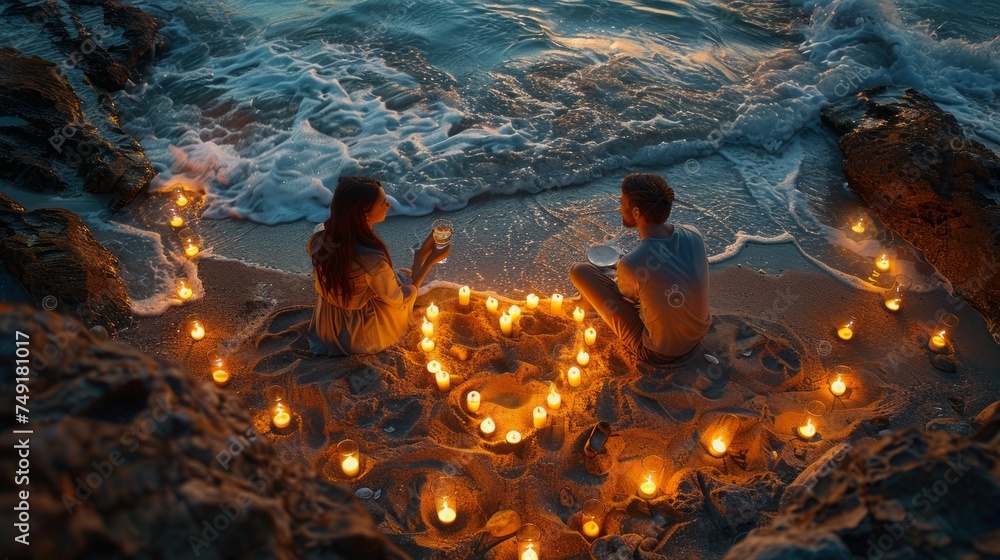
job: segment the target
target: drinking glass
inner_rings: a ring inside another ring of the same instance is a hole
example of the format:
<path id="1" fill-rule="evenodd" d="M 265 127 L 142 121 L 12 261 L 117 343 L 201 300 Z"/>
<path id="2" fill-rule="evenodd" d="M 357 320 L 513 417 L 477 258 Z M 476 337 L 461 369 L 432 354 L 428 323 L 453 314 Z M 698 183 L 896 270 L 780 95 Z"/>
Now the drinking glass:
<path id="1" fill-rule="evenodd" d="M 453 231 L 453 226 L 452 222 L 446 219 L 437 219 L 432 224 L 432 234 L 438 250 L 443 249 L 449 245 Z M 447 261 L 447 258 L 438 261 L 443 264 Z"/>

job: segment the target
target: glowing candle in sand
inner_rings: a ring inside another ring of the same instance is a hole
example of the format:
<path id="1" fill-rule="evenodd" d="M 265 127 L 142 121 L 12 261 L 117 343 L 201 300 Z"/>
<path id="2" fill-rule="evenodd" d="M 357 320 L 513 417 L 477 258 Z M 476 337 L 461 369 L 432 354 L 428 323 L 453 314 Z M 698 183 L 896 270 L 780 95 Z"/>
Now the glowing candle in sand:
<path id="1" fill-rule="evenodd" d="M 193 257 L 197 255 L 200 251 L 198 245 L 192 241 L 185 244 L 184 249 L 185 255 L 189 257 Z"/>
<path id="2" fill-rule="evenodd" d="M 864 233 L 866 228 L 865 227 L 865 216 L 859 216 L 852 225 L 851 229 L 856 233 Z"/>
<path id="3" fill-rule="evenodd" d="M 274 426 L 279 429 L 287 427 L 290 423 L 291 417 L 289 413 L 281 403 L 276 406 L 276 411 L 272 419 Z"/>
<path id="4" fill-rule="evenodd" d="M 208 353 L 208 357 L 212 372 L 213 381 L 220 386 L 224 386 L 229 380 L 229 374 L 225 369 L 224 361 L 219 350 L 213 350 Z"/>
<path id="5" fill-rule="evenodd" d="M 497 299 L 491 296 L 490 295 L 487 299 L 485 304 L 488 312 L 493 313 L 497 312 L 498 310 L 499 303 Z"/>
<path id="6" fill-rule="evenodd" d="M 739 428 L 740 422 L 739 417 L 731 413 L 727 413 L 720 417 L 713 429 L 709 433 L 710 441 L 708 447 L 709 454 L 715 457 L 723 457 L 728 451 L 734 437 Z"/>
<path id="7" fill-rule="evenodd" d="M 882 254 L 876 261 L 875 265 L 877 269 L 881 272 L 885 272 L 889 270 L 891 264 L 886 254 Z"/>
<path id="8" fill-rule="evenodd" d="M 265 391 L 265 395 L 274 426 L 279 429 L 287 427 L 289 425 L 291 418 L 289 411 L 285 389 L 277 385 L 272 385 Z"/>
<path id="9" fill-rule="evenodd" d="M 425 318 L 422 324 L 422 332 L 425 337 L 429 338 L 433 336 L 434 330 L 434 324 Z"/>
<path id="10" fill-rule="evenodd" d="M 581 366 L 586 366 L 589 362 L 590 357 L 588 352 L 581 348 L 577 355 L 576 359 L 577 363 Z"/>
<path id="11" fill-rule="evenodd" d="M 572 387 L 579 387 L 581 382 L 581 372 L 579 368 L 573 366 L 568 369 L 567 374 L 567 378 L 568 384 Z"/>
<path id="12" fill-rule="evenodd" d="M 855 324 L 855 320 L 853 317 L 852 319 L 840 327 L 837 332 L 838 336 L 843 340 L 849 340 L 853 337 L 854 333 Z"/>
<path id="13" fill-rule="evenodd" d="M 427 368 L 428 372 L 435 375 L 442 370 L 440 362 L 436 360 L 432 360 L 427 363 Z"/>
<path id="14" fill-rule="evenodd" d="M 526 297 L 526 305 L 527 309 L 535 309 L 538 305 L 539 301 L 539 297 L 533 293 L 529 293 Z"/>
<path id="15" fill-rule="evenodd" d="M 511 317 L 507 313 L 503 313 L 499 320 L 501 331 L 504 336 L 508 337 L 512 336 L 513 330 Z"/>
<path id="16" fill-rule="evenodd" d="M 639 496 L 645 499 L 650 499 L 655 497 L 657 493 L 659 484 L 661 480 L 665 463 L 663 459 L 656 455 L 648 455 L 641 461 L 642 474 L 638 488 L 638 492 Z"/>
<path id="17" fill-rule="evenodd" d="M 175 207 L 171 207 L 168 214 L 169 218 L 169 224 L 174 228 L 181 228 L 184 224 L 184 220 L 182 216 Z"/>
<path id="18" fill-rule="evenodd" d="M 806 408 L 805 421 L 796 428 L 798 436 L 804 439 L 811 439 L 817 434 L 818 420 L 826 412 L 826 405 L 820 401 L 809 401 Z"/>
<path id="19" fill-rule="evenodd" d="M 553 314 L 561 314 L 562 312 L 563 295 L 556 293 L 552 295 L 550 302 L 550 312 Z"/>
<path id="20" fill-rule="evenodd" d="M 441 392 L 447 392 L 450 388 L 450 375 L 448 371 L 441 370 L 436 373 L 435 377 L 438 388 Z"/>
<path id="21" fill-rule="evenodd" d="M 511 305 L 507 312 L 507 313 L 511 318 L 513 323 L 517 324 L 521 316 L 521 310 L 519 306 L 515 305 Z"/>
<path id="22" fill-rule="evenodd" d="M 560 394 L 556 392 L 554 384 L 550 383 L 550 391 L 546 398 L 548 406 L 552 409 L 555 410 L 559 409 L 561 402 L 561 398 Z"/>
<path id="23" fill-rule="evenodd" d="M 348 477 L 354 477 L 358 475 L 360 471 L 360 457 L 358 444 L 352 440 L 347 439 L 342 441 L 338 444 L 337 449 L 341 462 L 341 468 L 343 473 Z"/>
<path id="24" fill-rule="evenodd" d="M 472 413 L 477 413 L 480 407 L 481 397 L 480 393 L 476 391 L 472 391 L 467 394 L 466 402 L 468 411 Z"/>
<path id="25" fill-rule="evenodd" d="M 547 413 L 544 407 L 538 406 L 533 409 L 533 424 L 536 429 L 540 429 L 544 427 L 547 419 Z"/>
<path id="26" fill-rule="evenodd" d="M 464 306 L 470 303 L 471 294 L 471 290 L 469 286 L 463 286 L 459 289 L 458 294 L 459 304 Z"/>
<path id="27" fill-rule="evenodd" d="M 584 320 L 585 316 L 585 311 L 579 307 L 575 307 L 573 314 L 574 321 L 581 325 Z"/>
<path id="28" fill-rule="evenodd" d="M 202 340 L 205 336 L 206 332 L 204 323 L 198 315 L 190 315 L 188 319 L 189 332 L 192 339 L 198 341 Z"/>
<path id="29" fill-rule="evenodd" d="M 518 552 L 518 560 L 540 560 L 540 549 L 541 531 L 535 524 L 524 524 L 518 530 L 515 537 L 517 544 Z"/>
<path id="30" fill-rule="evenodd" d="M 486 417 L 480 424 L 480 430 L 483 435 L 487 436 L 491 436 L 495 432 L 496 426 L 494 421 L 490 417 Z"/>
<path id="31" fill-rule="evenodd" d="M 176 283 L 177 294 L 180 299 L 185 300 L 190 299 L 193 295 L 193 290 L 189 283 L 183 278 L 179 278 Z"/>
<path id="32" fill-rule="evenodd" d="M 599 536 L 601 529 L 600 525 L 605 511 L 605 506 L 600 500 L 592 499 L 588 499 L 584 504 L 581 514 L 581 525 L 583 534 L 589 539 L 593 539 Z"/>
<path id="33" fill-rule="evenodd" d="M 433 321 L 437 318 L 439 314 L 439 310 L 437 306 L 432 302 L 427 308 L 425 312 L 426 317 L 429 321 Z"/>
<path id="34" fill-rule="evenodd" d="M 521 433 L 515 430 L 510 430 L 512 431 L 508 431 L 505 437 L 505 441 L 509 444 L 518 444 L 521 440 Z"/>
<path id="35" fill-rule="evenodd" d="M 833 395 L 837 397 L 843 396 L 847 389 L 847 382 L 850 378 L 853 371 L 849 366 L 839 365 L 834 368 L 833 377 L 830 386 L 830 390 Z"/>
<path id="36" fill-rule="evenodd" d="M 959 321 L 958 317 L 950 313 L 944 313 L 939 320 L 929 340 L 928 347 L 935 352 L 944 352 L 948 350 L 951 335 Z"/>
<path id="37" fill-rule="evenodd" d="M 183 188 L 179 188 L 176 190 L 175 203 L 178 207 L 184 207 L 189 204 L 190 200 L 185 194 Z"/>
<path id="38" fill-rule="evenodd" d="M 586 345 L 591 346 L 596 343 L 596 335 L 597 337 L 596 329 L 592 327 L 586 329 L 584 334 L 585 340 Z"/>
<path id="39" fill-rule="evenodd" d="M 420 344 L 420 349 L 426 353 L 433 351 L 435 344 L 431 339 L 424 337 Z"/>
<path id="40" fill-rule="evenodd" d="M 457 508 L 456 485 L 452 478 L 446 477 L 442 477 L 434 481 L 432 488 L 432 492 L 434 496 L 438 520 L 445 525 L 451 524 L 457 517 Z"/>

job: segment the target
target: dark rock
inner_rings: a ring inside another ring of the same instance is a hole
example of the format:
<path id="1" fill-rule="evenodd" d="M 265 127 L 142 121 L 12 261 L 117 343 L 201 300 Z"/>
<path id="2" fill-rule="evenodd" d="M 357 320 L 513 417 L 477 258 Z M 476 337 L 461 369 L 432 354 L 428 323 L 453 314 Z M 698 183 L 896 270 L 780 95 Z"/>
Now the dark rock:
<path id="1" fill-rule="evenodd" d="M 1000 191 L 1000 158 L 980 143 L 966 137 L 953 115 L 941 110 L 927 97 L 911 89 L 881 87 L 868 90 L 825 107 L 822 113 L 823 120 L 840 136 L 838 143 L 845 156 L 843 169 L 851 190 L 864 200 L 887 227 L 891 228 L 919 250 L 956 288 L 956 293 L 983 314 L 995 339 L 1000 341 L 1000 208 L 990 196 Z"/>
<path id="2" fill-rule="evenodd" d="M 35 301 L 46 310 L 55 310 L 73 315 L 90 327 L 100 326 L 113 336 L 132 324 L 131 300 L 118 273 L 118 259 L 93 237 L 89 229 L 78 216 L 65 209 L 41 209 L 29 212 L 0 192 L 0 256 L 10 272 L 24 287 Z"/>
<path id="3" fill-rule="evenodd" d="M 28 334 L 33 348 L 58 347 L 60 352 L 45 357 L 35 351 L 31 380 L 31 527 L 44 527 L 45 538 L 32 538 L 29 555 L 34 558 L 291 558 L 356 558 L 358 550 L 375 559 L 402 559 L 406 557 L 387 540 L 349 489 L 318 479 L 308 465 L 294 455 L 279 452 L 254 427 L 254 420 L 239 396 L 205 383 L 195 383 L 189 373 L 123 343 L 96 339 L 78 322 L 60 314 L 0 302 L 0 338 L 13 341 L 15 329 Z M 7 522 L 1 530 L 0 556 L 23 557 L 25 550 L 14 539 L 14 526 Z M 16 443 L 13 415 L 0 418 L 0 444 L 10 450 Z M 0 487 L 0 501 L 16 504 L 14 477 Z M 0 468 L 17 471 L 17 454 L 3 453 Z M 0 348 L 2 363 L 14 364 L 14 344 Z M 0 397 L 13 403 L 14 383 L 0 384 Z"/>
<path id="4" fill-rule="evenodd" d="M 979 429 L 989 421 L 991 417 L 1000 416 L 1000 399 L 985 408 L 973 419 L 971 423 L 974 428 Z"/>
<path id="5" fill-rule="evenodd" d="M 938 370 L 949 373 L 953 373 L 957 371 L 957 366 L 955 362 L 951 357 L 939 354 L 935 354 L 930 359 L 930 363 Z"/>
<path id="6" fill-rule="evenodd" d="M 23 57 L 14 49 L 0 47 L 0 103 L 7 115 L 25 122 L 19 126 L 0 126 L 0 150 L 6 155 L 0 162 L 0 176 L 24 188 L 41 192 L 64 191 L 79 180 L 85 191 L 96 194 L 110 195 L 112 208 L 120 208 L 126 205 L 148 186 L 155 173 L 138 144 L 114 125 L 121 137 L 115 144 L 110 143 L 97 129 L 84 112 L 81 100 L 65 78 L 56 71 L 56 65 L 37 57 Z M 65 169 L 60 175 L 53 168 Z"/>
<path id="7" fill-rule="evenodd" d="M 962 419 L 954 418 L 938 418 L 928 422 L 925 426 L 925 430 L 932 432 L 942 431 L 960 435 L 968 435 L 972 433 L 972 428 L 968 422 Z"/>
<path id="8" fill-rule="evenodd" d="M 809 478 L 814 481 L 808 491 L 792 491 L 769 526 L 753 530 L 746 538 L 728 551 L 725 559 L 738 560 L 880 557 L 891 550 L 893 558 L 975 558 L 997 553 L 994 534 L 1000 522 L 1000 440 L 1000 415 L 993 415 L 969 438 L 945 432 L 922 432 L 914 428 L 892 432 L 881 439 L 858 443 L 843 454 L 837 465 Z"/>

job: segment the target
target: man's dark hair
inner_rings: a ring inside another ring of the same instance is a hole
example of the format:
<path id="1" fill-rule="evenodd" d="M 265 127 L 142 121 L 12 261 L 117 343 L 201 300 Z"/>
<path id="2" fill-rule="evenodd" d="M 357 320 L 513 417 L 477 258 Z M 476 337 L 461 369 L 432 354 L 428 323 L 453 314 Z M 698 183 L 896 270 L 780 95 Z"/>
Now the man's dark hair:
<path id="1" fill-rule="evenodd" d="M 651 173 L 632 173 L 625 177 L 622 183 L 622 192 L 628 198 L 631 205 L 639 209 L 641 215 L 648 221 L 654 223 L 662 223 L 666 221 L 671 213 L 675 192 L 661 176 Z"/>

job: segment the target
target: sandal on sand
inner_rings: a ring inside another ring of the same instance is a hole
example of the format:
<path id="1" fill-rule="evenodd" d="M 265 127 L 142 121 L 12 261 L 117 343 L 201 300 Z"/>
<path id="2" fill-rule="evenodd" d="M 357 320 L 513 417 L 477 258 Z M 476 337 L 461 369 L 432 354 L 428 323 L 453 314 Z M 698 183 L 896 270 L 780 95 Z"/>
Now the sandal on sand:
<path id="1" fill-rule="evenodd" d="M 599 421 L 592 429 L 588 437 L 584 447 L 585 455 L 589 458 L 597 457 L 597 455 L 605 452 L 604 446 L 611 435 L 611 429 L 609 424 L 604 421 Z"/>

